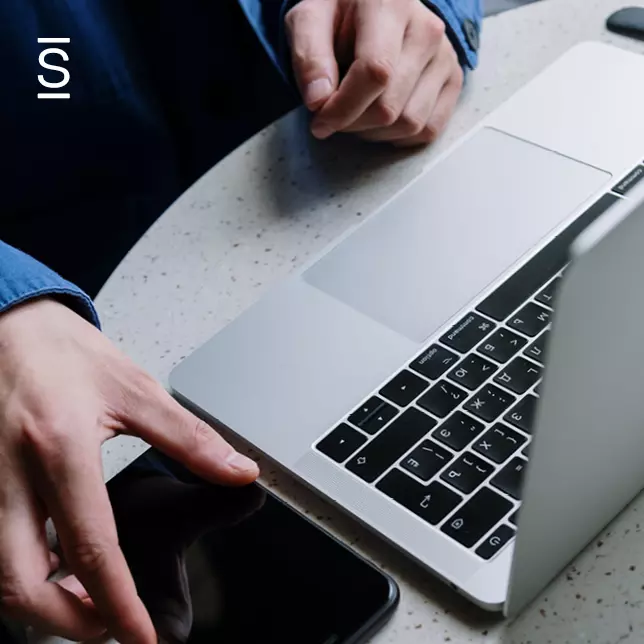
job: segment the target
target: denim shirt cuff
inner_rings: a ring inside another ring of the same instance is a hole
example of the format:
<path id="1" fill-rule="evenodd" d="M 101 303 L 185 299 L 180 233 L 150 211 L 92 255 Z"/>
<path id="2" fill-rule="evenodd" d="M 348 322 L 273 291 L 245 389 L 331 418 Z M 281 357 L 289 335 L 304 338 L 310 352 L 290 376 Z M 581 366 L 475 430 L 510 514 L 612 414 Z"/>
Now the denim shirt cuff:
<path id="1" fill-rule="evenodd" d="M 464 71 L 472 70 L 478 65 L 478 35 L 480 31 L 481 17 L 475 14 L 471 19 L 458 16 L 456 4 L 449 0 L 421 0 L 426 6 L 443 20 L 446 26 L 446 33 L 456 51 Z M 476 42 L 472 43 L 472 32 L 468 35 L 465 30 L 466 21 L 469 22 L 469 27 L 476 31 Z"/>
<path id="2" fill-rule="evenodd" d="M 59 300 L 95 326 L 100 328 L 99 318 L 91 299 L 83 291 L 31 257 L 0 241 L 0 314 L 17 305 L 35 298 L 48 296 Z"/>

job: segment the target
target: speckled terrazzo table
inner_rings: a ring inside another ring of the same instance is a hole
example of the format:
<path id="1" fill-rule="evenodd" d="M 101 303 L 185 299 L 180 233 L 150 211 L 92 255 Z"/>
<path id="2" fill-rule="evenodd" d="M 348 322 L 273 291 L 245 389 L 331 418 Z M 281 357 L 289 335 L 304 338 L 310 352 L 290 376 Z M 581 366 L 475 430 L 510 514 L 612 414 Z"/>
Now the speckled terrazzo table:
<path id="1" fill-rule="evenodd" d="M 106 332 L 121 348 L 164 382 L 172 366 L 258 298 L 272 284 L 320 250 L 416 175 L 432 158 L 568 48 L 582 40 L 599 39 L 644 53 L 644 44 L 609 35 L 602 26 L 608 14 L 624 5 L 624 0 L 547 0 L 485 21 L 480 69 L 471 76 L 457 115 L 446 135 L 433 149 L 410 155 L 339 138 L 320 145 L 307 136 L 306 115 L 297 111 L 268 128 L 212 170 L 168 210 L 128 256 L 97 299 Z M 563 573 L 521 617 L 511 624 L 473 608 L 448 589 L 265 461 L 262 479 L 278 493 L 392 573 L 400 583 L 403 598 L 395 618 L 373 641 L 405 644 L 447 642 L 539 644 L 644 642 L 644 525 L 644 500 L 638 499 Z M 137 441 L 118 439 L 104 446 L 105 474 L 111 477 L 143 450 Z"/>

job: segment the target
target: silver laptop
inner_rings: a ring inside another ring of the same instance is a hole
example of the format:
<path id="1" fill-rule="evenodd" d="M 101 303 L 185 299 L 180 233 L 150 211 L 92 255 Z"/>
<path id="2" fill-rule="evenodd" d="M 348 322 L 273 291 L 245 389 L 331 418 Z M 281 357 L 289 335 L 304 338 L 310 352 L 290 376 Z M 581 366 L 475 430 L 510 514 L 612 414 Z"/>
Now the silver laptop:
<path id="1" fill-rule="evenodd" d="M 230 429 L 479 605 L 511 615 L 528 603 L 644 485 L 644 57 L 590 42 L 574 48 L 480 124 L 428 170 L 314 262 L 286 280 L 177 367 L 170 378 L 174 394 L 201 415 Z"/>

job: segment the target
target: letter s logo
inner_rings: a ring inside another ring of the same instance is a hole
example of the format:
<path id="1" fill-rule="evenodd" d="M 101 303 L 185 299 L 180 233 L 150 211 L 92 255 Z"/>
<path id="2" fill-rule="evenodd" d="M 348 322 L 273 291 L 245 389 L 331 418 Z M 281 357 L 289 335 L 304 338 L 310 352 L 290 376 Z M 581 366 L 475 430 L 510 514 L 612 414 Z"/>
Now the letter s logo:
<path id="1" fill-rule="evenodd" d="M 65 62 L 69 62 L 69 57 L 64 50 L 56 48 L 50 48 L 41 52 L 39 56 L 39 63 L 43 68 L 59 72 L 63 74 L 63 80 L 54 83 L 46 81 L 43 75 L 38 76 L 39 81 L 44 87 L 58 89 L 64 87 L 70 80 L 70 72 L 65 68 L 60 66 L 48 64 L 46 61 L 47 56 L 51 54 L 58 54 Z"/>
<path id="2" fill-rule="evenodd" d="M 38 80 L 41 85 L 49 89 L 59 89 L 65 87 L 70 81 L 70 73 L 65 67 L 47 62 L 47 56 L 58 56 L 65 62 L 69 62 L 69 56 L 63 49 L 57 48 L 48 48 L 41 52 L 38 59 L 39 63 L 42 68 L 56 72 L 62 75 L 62 79 L 56 82 L 47 81 L 43 75 L 38 75 Z M 50 99 L 54 98 L 61 99 L 69 99 L 71 94 L 60 92 L 38 93 L 38 99 Z M 67 44 L 72 41 L 68 38 L 38 38 L 38 43 L 62 43 Z"/>

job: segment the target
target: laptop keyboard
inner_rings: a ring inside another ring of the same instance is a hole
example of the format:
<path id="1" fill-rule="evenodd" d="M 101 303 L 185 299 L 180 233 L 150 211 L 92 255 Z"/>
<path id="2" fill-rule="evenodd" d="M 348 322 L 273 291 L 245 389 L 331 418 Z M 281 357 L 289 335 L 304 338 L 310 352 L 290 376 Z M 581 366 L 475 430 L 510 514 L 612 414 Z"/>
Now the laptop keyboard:
<path id="1" fill-rule="evenodd" d="M 499 552 L 515 535 L 524 472 L 526 467 L 553 306 L 561 274 L 567 262 L 569 247 L 579 233 L 620 198 L 608 192 L 440 338 L 425 349 L 386 384 L 315 445 L 317 450 L 486 561 Z"/>

